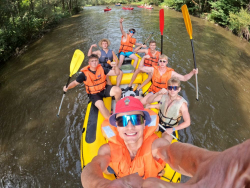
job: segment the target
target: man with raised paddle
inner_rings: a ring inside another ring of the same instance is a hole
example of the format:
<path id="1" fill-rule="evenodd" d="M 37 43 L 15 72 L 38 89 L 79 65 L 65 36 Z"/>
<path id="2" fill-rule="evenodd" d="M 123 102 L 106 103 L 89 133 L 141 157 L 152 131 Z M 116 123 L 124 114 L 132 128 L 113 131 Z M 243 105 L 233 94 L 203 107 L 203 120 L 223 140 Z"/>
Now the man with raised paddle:
<path id="1" fill-rule="evenodd" d="M 90 100 L 99 110 L 104 117 L 105 118 L 109 118 L 110 114 L 108 110 L 105 106 L 103 100 L 104 97 L 110 97 L 114 96 L 116 101 L 118 101 L 121 97 L 121 90 L 119 87 L 115 86 L 107 85 L 106 82 L 106 76 L 114 76 L 118 75 L 120 71 L 115 62 L 111 62 L 111 66 L 114 67 L 114 71 L 107 68 L 103 67 L 99 64 L 99 58 L 97 55 L 93 54 L 88 57 L 89 59 L 88 64 L 90 64 L 82 69 L 81 70 L 81 74 L 77 77 L 75 81 L 71 82 L 68 86 L 67 88 L 65 85 L 63 89 L 65 93 L 68 90 L 73 88 L 81 83 L 85 83 L 85 88 Z"/>

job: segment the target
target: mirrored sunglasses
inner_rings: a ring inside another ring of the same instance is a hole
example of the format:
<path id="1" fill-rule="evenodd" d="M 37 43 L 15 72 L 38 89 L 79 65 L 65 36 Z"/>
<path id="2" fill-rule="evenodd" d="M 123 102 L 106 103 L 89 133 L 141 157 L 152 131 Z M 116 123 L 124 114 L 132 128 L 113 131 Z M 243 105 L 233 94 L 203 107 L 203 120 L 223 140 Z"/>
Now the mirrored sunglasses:
<path id="1" fill-rule="evenodd" d="M 167 63 L 166 62 L 168 61 L 164 60 L 159 60 L 159 62 Z"/>
<path id="2" fill-rule="evenodd" d="M 175 91 L 179 89 L 179 86 L 168 86 L 168 90 L 174 90 Z"/>
<path id="3" fill-rule="evenodd" d="M 140 114 L 135 114 L 131 115 L 127 115 L 121 116 L 116 118 L 116 125 L 119 127 L 125 127 L 127 126 L 129 121 L 131 122 L 133 126 L 140 125 L 142 125 L 144 122 L 144 116 Z"/>

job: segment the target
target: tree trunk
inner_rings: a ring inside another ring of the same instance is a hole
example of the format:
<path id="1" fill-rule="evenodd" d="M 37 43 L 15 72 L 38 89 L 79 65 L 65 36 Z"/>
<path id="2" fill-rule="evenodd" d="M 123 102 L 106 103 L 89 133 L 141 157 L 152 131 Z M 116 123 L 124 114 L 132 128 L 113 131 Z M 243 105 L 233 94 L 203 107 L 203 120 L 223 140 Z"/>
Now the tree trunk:
<path id="1" fill-rule="evenodd" d="M 64 0 L 62 0 L 62 9 L 64 12 L 65 8 L 65 4 Z"/>
<path id="2" fill-rule="evenodd" d="M 34 13 L 34 5 L 32 0 L 30 0 L 30 8 L 33 15 Z"/>

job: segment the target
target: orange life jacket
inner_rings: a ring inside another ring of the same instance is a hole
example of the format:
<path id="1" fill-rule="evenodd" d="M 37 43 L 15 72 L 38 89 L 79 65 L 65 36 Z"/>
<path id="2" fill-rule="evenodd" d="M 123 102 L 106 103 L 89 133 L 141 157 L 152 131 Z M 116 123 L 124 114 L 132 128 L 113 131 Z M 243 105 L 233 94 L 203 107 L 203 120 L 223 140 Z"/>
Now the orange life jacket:
<path id="1" fill-rule="evenodd" d="M 131 37 L 128 33 L 127 35 L 127 39 L 124 43 L 123 38 L 125 36 L 122 36 L 121 41 L 120 50 L 119 48 L 119 53 L 122 52 L 132 52 L 133 50 L 133 46 L 135 45 L 136 41 L 136 39 Z"/>
<path id="2" fill-rule="evenodd" d="M 150 67 L 154 66 L 158 66 L 159 55 L 162 54 L 158 51 L 155 52 L 157 53 L 153 56 L 149 47 L 148 51 L 148 55 L 150 55 L 150 58 L 146 58 L 144 62 L 144 65 Z"/>
<path id="3" fill-rule="evenodd" d="M 86 81 L 84 81 L 85 86 L 87 94 L 94 94 L 98 93 L 103 90 L 105 89 L 106 83 L 106 76 L 102 67 L 99 63 L 97 66 L 97 69 L 95 74 L 94 74 L 89 70 L 90 66 L 89 65 L 85 67 L 82 69 L 80 70 L 85 74 L 86 78 Z"/>
<path id="4" fill-rule="evenodd" d="M 149 177 L 158 177 L 158 173 L 164 169 L 166 163 L 161 159 L 157 160 L 153 158 L 152 153 L 152 142 L 159 137 L 154 133 L 158 126 L 159 118 L 157 114 L 151 110 L 147 110 L 151 116 L 151 123 L 145 127 L 143 135 L 143 143 L 137 152 L 136 157 L 132 161 L 128 150 L 122 138 L 120 137 L 116 127 L 110 125 L 107 119 L 103 122 L 102 127 L 102 132 L 105 138 L 109 141 L 108 143 L 110 147 L 111 156 L 111 160 L 109 165 L 114 171 L 117 177 L 120 178 L 134 173 L 138 173 L 141 177 L 145 179 Z"/>
<path id="5" fill-rule="evenodd" d="M 168 84 L 167 83 L 170 78 L 171 78 L 172 72 L 173 70 L 174 72 L 174 69 L 167 67 L 167 68 L 166 72 L 162 75 L 160 75 L 159 70 L 158 71 L 159 66 L 153 66 L 154 70 L 154 72 L 152 78 L 152 84 L 148 90 L 148 92 L 152 92 L 155 93 L 159 91 L 163 88 L 167 88 Z"/>

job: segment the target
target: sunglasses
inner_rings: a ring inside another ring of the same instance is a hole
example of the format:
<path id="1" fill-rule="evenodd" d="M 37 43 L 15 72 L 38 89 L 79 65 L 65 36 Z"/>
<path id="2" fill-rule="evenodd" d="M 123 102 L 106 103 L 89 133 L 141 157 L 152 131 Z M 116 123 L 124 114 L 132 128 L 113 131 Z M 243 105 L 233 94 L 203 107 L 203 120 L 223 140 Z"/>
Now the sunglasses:
<path id="1" fill-rule="evenodd" d="M 140 125 L 142 125 L 144 122 L 144 116 L 140 114 L 135 114 L 131 115 L 127 115 L 121 116 L 116 118 L 116 123 L 118 127 L 125 127 L 127 126 L 129 121 L 131 122 L 133 126 Z"/>
<path id="2" fill-rule="evenodd" d="M 133 31 L 131 31 L 129 32 L 134 34 L 136 32 Z"/>
<path id="3" fill-rule="evenodd" d="M 159 60 L 159 62 L 167 63 L 166 62 L 168 61 L 164 60 Z"/>
<path id="4" fill-rule="evenodd" d="M 168 86 L 168 90 L 174 90 L 175 91 L 179 89 L 179 86 Z"/>

